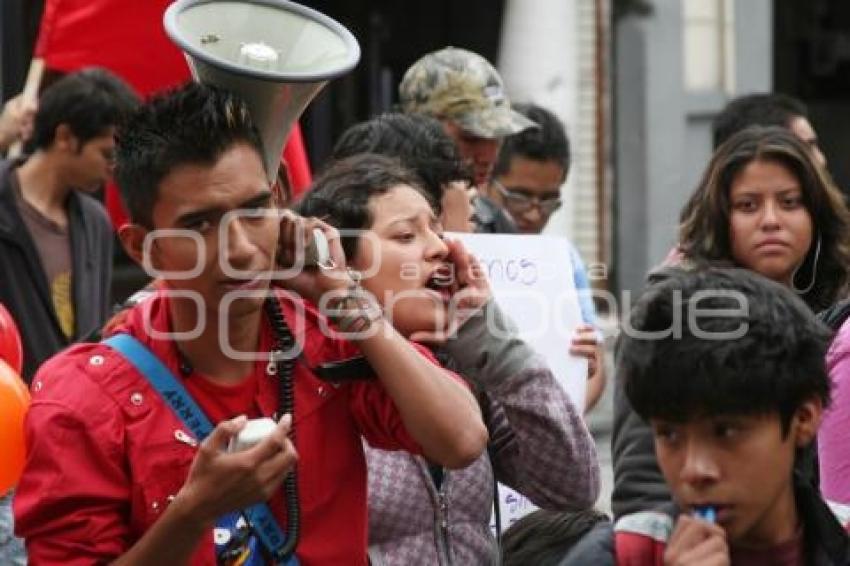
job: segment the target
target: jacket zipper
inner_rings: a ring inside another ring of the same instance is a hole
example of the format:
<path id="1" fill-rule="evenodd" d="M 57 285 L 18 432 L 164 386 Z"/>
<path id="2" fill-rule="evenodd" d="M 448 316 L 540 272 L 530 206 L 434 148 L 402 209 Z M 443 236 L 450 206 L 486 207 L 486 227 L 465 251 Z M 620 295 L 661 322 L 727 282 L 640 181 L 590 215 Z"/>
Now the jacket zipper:
<path id="1" fill-rule="evenodd" d="M 437 493 L 437 522 L 436 526 L 437 530 L 436 537 L 438 557 L 441 565 L 451 566 L 451 561 L 449 552 L 448 527 L 448 506 L 445 492 L 449 474 L 448 470 L 444 470 L 444 474 L 440 488 Z"/>

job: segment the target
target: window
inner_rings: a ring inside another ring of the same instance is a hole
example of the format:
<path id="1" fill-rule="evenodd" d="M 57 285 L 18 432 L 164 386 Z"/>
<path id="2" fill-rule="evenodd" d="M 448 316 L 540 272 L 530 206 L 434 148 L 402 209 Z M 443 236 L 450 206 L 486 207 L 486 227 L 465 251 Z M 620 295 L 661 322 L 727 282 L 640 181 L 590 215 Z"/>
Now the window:
<path id="1" fill-rule="evenodd" d="M 734 0 L 683 0 L 684 79 L 686 91 L 692 93 L 720 91 L 729 94 L 734 93 L 735 87 Z"/>

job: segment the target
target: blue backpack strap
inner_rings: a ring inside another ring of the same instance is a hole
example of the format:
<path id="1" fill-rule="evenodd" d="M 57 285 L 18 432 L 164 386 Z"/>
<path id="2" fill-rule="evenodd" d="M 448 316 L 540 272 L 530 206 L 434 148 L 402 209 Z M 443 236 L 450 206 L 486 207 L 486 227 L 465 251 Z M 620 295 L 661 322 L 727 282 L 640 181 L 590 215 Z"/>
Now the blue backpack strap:
<path id="1" fill-rule="evenodd" d="M 148 381 L 157 391 L 171 408 L 176 415 L 191 431 L 200 442 L 213 431 L 212 424 L 185 388 L 154 353 L 130 334 L 115 334 L 102 342 L 123 355 Z"/>
<path id="2" fill-rule="evenodd" d="M 152 351 L 134 337 L 125 333 L 118 333 L 102 342 L 123 355 L 126 360 L 139 371 L 158 392 L 176 415 L 192 432 L 200 442 L 213 430 L 212 424 L 182 384 L 175 378 L 173 374 Z M 278 563 L 297 566 L 298 562 L 294 554 L 288 557 L 280 557 L 279 552 L 286 544 L 286 536 L 280 528 L 266 503 L 259 503 L 241 511 L 263 544 L 276 558 Z"/>

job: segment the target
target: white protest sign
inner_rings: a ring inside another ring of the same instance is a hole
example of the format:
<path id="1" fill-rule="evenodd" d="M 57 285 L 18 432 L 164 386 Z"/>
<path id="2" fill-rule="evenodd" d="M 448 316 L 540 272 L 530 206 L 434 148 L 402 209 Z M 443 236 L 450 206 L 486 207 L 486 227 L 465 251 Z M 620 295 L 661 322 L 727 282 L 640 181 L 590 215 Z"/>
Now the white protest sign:
<path id="1" fill-rule="evenodd" d="M 576 327 L 583 321 L 574 282 L 572 262 L 570 256 L 570 244 L 565 238 L 537 235 L 465 234 L 452 233 L 451 237 L 462 241 L 468 250 L 479 259 L 489 280 L 495 297 L 503 311 L 508 314 L 518 327 L 520 336 L 545 358 L 559 383 L 566 391 L 577 407 L 584 407 L 587 378 L 587 360 L 569 355 L 570 342 Z M 524 515 L 537 508 L 525 497 L 503 485 L 498 485 L 502 531 Z"/>

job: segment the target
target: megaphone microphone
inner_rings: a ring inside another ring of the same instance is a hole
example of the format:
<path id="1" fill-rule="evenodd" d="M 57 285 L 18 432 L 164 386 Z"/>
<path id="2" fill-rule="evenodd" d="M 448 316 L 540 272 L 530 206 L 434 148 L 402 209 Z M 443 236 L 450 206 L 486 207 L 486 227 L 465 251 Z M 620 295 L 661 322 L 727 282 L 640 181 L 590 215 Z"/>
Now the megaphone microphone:
<path id="1" fill-rule="evenodd" d="M 355 67 L 360 58 L 359 44 L 349 31 L 334 20 L 317 11 L 286 0 L 177 0 L 165 11 L 164 24 L 168 36 L 184 51 L 193 76 L 197 81 L 221 87 L 237 94 L 245 101 L 264 144 L 264 162 L 270 184 L 276 180 L 283 146 L 292 127 L 310 102 L 329 80 L 346 73 Z"/>

